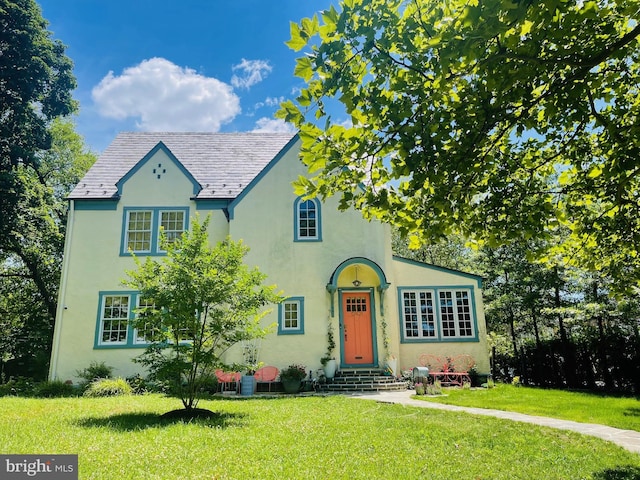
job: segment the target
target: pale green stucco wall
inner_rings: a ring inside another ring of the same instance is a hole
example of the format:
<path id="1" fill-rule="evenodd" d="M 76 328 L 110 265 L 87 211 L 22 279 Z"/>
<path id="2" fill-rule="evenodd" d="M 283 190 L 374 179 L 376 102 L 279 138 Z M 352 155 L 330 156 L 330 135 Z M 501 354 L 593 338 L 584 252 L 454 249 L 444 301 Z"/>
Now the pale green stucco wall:
<path id="1" fill-rule="evenodd" d="M 468 287 L 473 289 L 475 321 L 478 332 L 478 341 L 448 342 L 400 343 L 400 314 L 396 313 L 399 359 L 399 365 L 401 369 L 410 369 L 419 364 L 419 357 L 423 354 L 432 354 L 440 356 L 453 356 L 463 354 L 471 355 L 475 359 L 478 372 L 483 373 L 490 373 L 489 356 L 489 351 L 486 340 L 486 326 L 482 298 L 482 291 L 478 284 L 478 280 L 472 277 L 466 277 L 443 269 L 424 267 L 396 259 L 393 263 L 393 274 L 396 281 L 393 287 L 389 289 L 389 308 L 394 308 L 398 313 L 398 287 Z"/>
<path id="2" fill-rule="evenodd" d="M 326 351 L 328 322 L 332 324 L 337 343 L 339 334 L 337 296 L 335 316 L 330 315 L 330 296 L 326 288 L 332 273 L 342 261 L 355 256 L 365 256 L 383 266 L 390 255 L 390 240 L 387 227 L 377 222 L 369 222 L 363 219 L 360 213 L 355 211 L 339 212 L 337 208 L 338 199 L 329 199 L 321 208 L 322 242 L 294 242 L 294 203 L 297 197 L 293 192 L 292 181 L 306 172 L 297 157 L 297 148 L 292 148 L 239 203 L 234 211 L 234 219 L 231 224 L 230 233 L 233 239 L 242 238 L 251 249 L 246 261 L 252 265 L 256 265 L 269 276 L 268 281 L 274 282 L 289 296 L 303 296 L 305 301 L 305 335 L 282 335 L 272 334 L 262 341 L 260 360 L 267 364 L 284 367 L 293 362 L 300 363 L 311 369 L 321 368 L 320 359 Z M 263 321 L 266 325 L 277 321 L 277 308 Z"/>
<path id="3" fill-rule="evenodd" d="M 295 145 L 261 177 L 243 197 L 231 207 L 233 218 L 229 223 L 222 210 L 199 210 L 201 217 L 212 214 L 209 233 L 212 244 L 223 239 L 229 234 L 235 240 L 241 239 L 252 249 L 245 261 L 268 275 L 267 283 L 276 283 L 286 295 L 305 298 L 304 335 L 279 335 L 274 332 L 262 341 L 259 361 L 282 368 L 294 362 L 315 370 L 320 367 L 320 359 L 326 351 L 328 324 L 332 325 L 337 345 L 335 356 L 340 359 L 340 309 L 338 292 L 333 297 L 334 316 L 331 315 L 331 297 L 326 287 L 337 267 L 352 257 L 363 257 L 379 266 L 390 285 L 381 295 L 378 290 L 380 279 L 370 266 L 359 264 L 358 275 L 362 289 L 372 289 L 376 324 L 378 363 L 383 366 L 388 353 L 398 358 L 400 368 L 413 368 L 422 352 L 449 355 L 467 353 L 475 357 L 481 373 L 489 370 L 481 292 L 473 279 L 392 259 L 390 228 L 375 221 L 366 221 L 357 211 L 338 212 L 338 198 L 328 199 L 321 209 L 322 242 L 294 242 L 294 203 L 296 199 L 291 182 L 306 171 L 297 157 Z M 124 207 L 189 207 L 190 217 L 196 213 L 192 183 L 161 149 L 124 183 L 116 210 L 77 210 L 71 211 L 50 377 L 62 379 L 74 379 L 76 370 L 86 367 L 92 361 L 102 361 L 115 368 L 115 375 L 129 376 L 141 369 L 130 360 L 142 352 L 142 348 L 94 349 L 100 291 L 126 291 L 121 284 L 126 270 L 134 268 L 133 258 L 120 255 Z M 445 286 L 475 285 L 475 307 L 480 342 L 401 344 L 397 291 L 398 286 Z M 334 282 L 338 288 L 353 288 L 356 267 L 349 265 Z M 159 180 L 152 170 L 159 163 L 169 167 Z M 264 320 L 265 325 L 277 322 L 278 306 Z M 228 361 L 241 361 L 240 348 L 229 352 Z M 384 347 L 383 320 L 389 342 L 388 352 Z"/>
<path id="4" fill-rule="evenodd" d="M 120 255 L 125 207 L 188 207 L 190 217 L 196 213 L 196 204 L 189 199 L 193 196 L 193 184 L 161 149 L 123 184 L 121 197 L 115 210 L 75 210 L 70 212 L 67 243 L 54 340 L 50 377 L 64 380 L 76 378 L 76 370 L 87 367 L 91 361 L 104 362 L 115 369 L 114 375 L 128 376 L 140 371 L 140 366 L 133 363 L 131 359 L 143 352 L 143 348 L 94 348 L 98 314 L 99 291 L 126 291 L 131 290 L 122 285 L 126 271 L 135 269 L 133 257 Z M 224 214 L 220 209 L 212 212 L 200 211 L 202 217 L 212 213 L 210 234 L 222 241 L 228 233 L 228 223 Z M 159 180 L 153 170 L 160 162 L 167 171 Z"/>

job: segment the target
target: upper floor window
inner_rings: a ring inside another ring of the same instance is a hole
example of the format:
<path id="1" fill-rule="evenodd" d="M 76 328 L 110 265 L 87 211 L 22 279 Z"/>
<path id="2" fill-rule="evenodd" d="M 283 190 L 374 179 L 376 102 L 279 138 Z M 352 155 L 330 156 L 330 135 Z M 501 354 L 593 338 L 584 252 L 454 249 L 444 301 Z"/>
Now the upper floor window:
<path id="1" fill-rule="evenodd" d="M 187 227 L 188 207 L 145 207 L 135 208 L 126 206 L 124 210 L 123 229 L 121 248 L 121 255 L 127 255 L 133 252 L 137 255 L 158 255 L 166 251 L 161 242 L 161 232 L 164 232 L 166 241 L 173 242 L 180 237 Z"/>
<path id="2" fill-rule="evenodd" d="M 304 334 L 304 297 L 290 297 L 279 305 L 278 334 Z"/>
<path id="3" fill-rule="evenodd" d="M 316 199 L 304 200 L 298 197 L 294 203 L 294 241 L 322 241 L 321 228 L 321 219 L 320 202 Z"/>
<path id="4" fill-rule="evenodd" d="M 438 288 L 429 289 L 421 288 L 402 288 L 399 300 L 400 305 L 403 341 L 435 340 L 476 340 L 475 321 L 472 304 L 472 294 L 470 289 L 460 289 Z"/>

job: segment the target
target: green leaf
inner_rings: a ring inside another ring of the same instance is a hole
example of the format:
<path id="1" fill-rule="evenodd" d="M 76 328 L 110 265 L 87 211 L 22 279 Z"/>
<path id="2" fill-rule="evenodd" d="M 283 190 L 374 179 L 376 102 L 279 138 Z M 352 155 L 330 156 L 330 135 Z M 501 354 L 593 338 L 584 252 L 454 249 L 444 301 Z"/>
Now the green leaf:
<path id="1" fill-rule="evenodd" d="M 295 51 L 299 51 L 307 45 L 307 39 L 302 37 L 300 28 L 299 28 L 298 24 L 294 22 L 290 22 L 290 36 L 291 36 L 290 40 L 284 43 L 290 48 Z"/>
<path id="2" fill-rule="evenodd" d="M 306 81 L 310 80 L 314 73 L 312 63 L 308 56 L 304 56 L 296 59 L 296 65 L 294 69 L 294 75 L 299 77 Z"/>

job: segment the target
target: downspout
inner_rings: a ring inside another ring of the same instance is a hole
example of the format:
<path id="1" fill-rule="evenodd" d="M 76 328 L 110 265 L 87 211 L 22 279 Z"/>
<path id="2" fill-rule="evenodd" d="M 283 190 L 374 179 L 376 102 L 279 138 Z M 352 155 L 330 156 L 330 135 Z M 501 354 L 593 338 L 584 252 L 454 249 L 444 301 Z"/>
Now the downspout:
<path id="1" fill-rule="evenodd" d="M 56 318 L 55 322 L 50 365 L 48 378 L 55 381 L 59 354 L 59 345 L 62 327 L 62 321 L 65 308 L 64 301 L 66 297 L 66 289 L 70 256 L 71 239 L 73 231 L 75 208 L 74 200 L 69 200 L 69 210 L 65 235 L 65 241 L 63 259 L 57 305 Z"/>

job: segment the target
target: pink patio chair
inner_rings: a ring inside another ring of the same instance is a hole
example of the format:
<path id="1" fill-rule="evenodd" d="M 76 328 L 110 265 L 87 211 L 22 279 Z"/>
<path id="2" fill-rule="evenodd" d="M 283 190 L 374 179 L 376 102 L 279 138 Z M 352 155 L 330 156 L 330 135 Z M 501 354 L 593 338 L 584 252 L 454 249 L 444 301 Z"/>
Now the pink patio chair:
<path id="1" fill-rule="evenodd" d="M 222 393 L 226 390 L 235 391 L 237 392 L 239 389 L 241 374 L 237 372 L 225 372 L 219 368 L 215 373 Z"/>
<path id="2" fill-rule="evenodd" d="M 279 369 L 273 366 L 264 366 L 259 369 L 255 372 L 254 377 L 256 379 L 257 385 L 262 384 L 267 384 L 269 393 L 271 390 L 271 385 L 275 383 L 277 378 L 279 374 Z"/>

